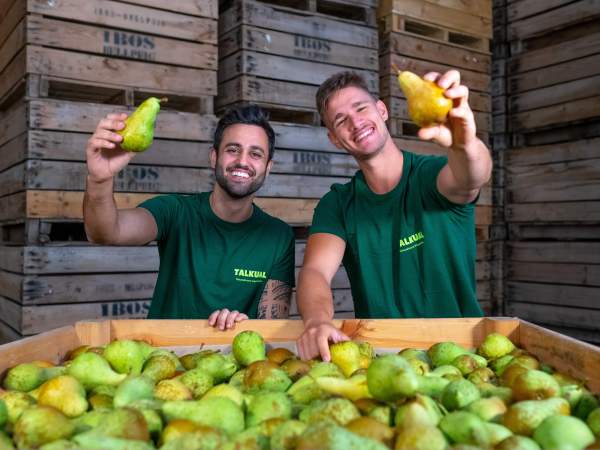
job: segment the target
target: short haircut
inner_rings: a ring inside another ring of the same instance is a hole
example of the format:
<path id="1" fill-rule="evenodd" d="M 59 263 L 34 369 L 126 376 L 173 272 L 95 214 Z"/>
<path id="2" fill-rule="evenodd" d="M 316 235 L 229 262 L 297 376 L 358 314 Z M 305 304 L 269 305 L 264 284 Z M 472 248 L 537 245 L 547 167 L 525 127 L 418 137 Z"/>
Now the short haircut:
<path id="1" fill-rule="evenodd" d="M 325 113 L 327 109 L 329 100 L 333 94 L 344 88 L 352 86 L 363 90 L 372 96 L 368 89 L 366 81 L 359 73 L 351 71 L 342 71 L 331 76 L 320 85 L 316 95 L 316 106 L 323 122 L 325 123 Z"/>
<path id="2" fill-rule="evenodd" d="M 269 117 L 265 111 L 257 105 L 251 104 L 244 106 L 238 107 L 234 109 L 227 110 L 218 123 L 214 134 L 213 145 L 217 153 L 221 143 L 225 129 L 230 126 L 237 124 L 255 125 L 261 127 L 267 135 L 269 144 L 268 153 L 268 158 L 269 162 L 273 158 L 275 146 L 275 134 L 271 126 L 268 121 Z"/>

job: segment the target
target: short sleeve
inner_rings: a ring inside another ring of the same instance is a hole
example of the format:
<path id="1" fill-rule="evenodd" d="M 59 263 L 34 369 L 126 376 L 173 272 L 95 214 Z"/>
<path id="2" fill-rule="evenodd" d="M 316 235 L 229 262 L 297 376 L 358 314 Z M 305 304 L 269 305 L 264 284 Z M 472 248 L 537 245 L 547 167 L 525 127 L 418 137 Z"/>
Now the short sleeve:
<path id="1" fill-rule="evenodd" d="M 285 225 L 287 229 L 286 243 L 283 247 L 283 252 L 281 252 L 270 272 L 269 278 L 275 280 L 284 281 L 292 287 L 295 287 L 295 240 L 293 232 L 289 226 Z"/>
<path id="2" fill-rule="evenodd" d="M 334 234 L 347 242 L 346 231 L 343 221 L 343 216 L 338 198 L 338 193 L 334 190 L 330 190 L 319 202 L 315 210 L 312 223 L 309 234 L 324 233 Z"/>
<path id="3" fill-rule="evenodd" d="M 137 206 L 148 210 L 153 215 L 156 222 L 158 230 L 157 239 L 159 242 L 167 236 L 178 213 L 179 207 L 179 203 L 176 197 L 171 195 L 162 195 L 150 199 L 143 202 Z"/>

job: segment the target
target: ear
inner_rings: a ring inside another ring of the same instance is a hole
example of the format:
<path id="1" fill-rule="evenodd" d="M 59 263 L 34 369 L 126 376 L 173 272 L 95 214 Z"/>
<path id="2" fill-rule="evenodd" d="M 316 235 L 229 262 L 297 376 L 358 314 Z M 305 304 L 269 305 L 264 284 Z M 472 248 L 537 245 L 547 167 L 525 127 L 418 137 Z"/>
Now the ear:
<path id="1" fill-rule="evenodd" d="M 380 100 L 377 100 L 376 105 L 376 107 L 378 111 L 382 117 L 384 121 L 387 121 L 389 117 L 388 110 L 384 102 Z"/>
<path id="2" fill-rule="evenodd" d="M 265 177 L 269 175 L 272 168 L 273 162 L 272 158 L 267 164 L 266 166 L 266 170 Z"/>
<path id="3" fill-rule="evenodd" d="M 213 147 L 212 146 L 210 153 L 210 160 L 211 168 L 213 168 L 213 170 L 216 166 L 217 156 L 217 150 Z"/>
<path id="4" fill-rule="evenodd" d="M 343 149 L 343 147 L 335 135 L 329 128 L 327 133 L 330 141 L 335 147 L 339 149 Z"/>

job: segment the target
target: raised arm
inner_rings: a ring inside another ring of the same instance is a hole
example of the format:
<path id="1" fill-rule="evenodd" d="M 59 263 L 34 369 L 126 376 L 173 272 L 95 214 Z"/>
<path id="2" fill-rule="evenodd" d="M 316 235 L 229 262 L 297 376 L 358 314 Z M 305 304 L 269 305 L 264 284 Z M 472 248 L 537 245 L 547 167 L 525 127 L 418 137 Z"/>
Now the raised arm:
<path id="1" fill-rule="evenodd" d="M 454 104 L 448 115 L 446 124 L 423 128 L 419 132 L 419 137 L 426 140 L 432 140 L 448 148 L 448 164 L 440 171 L 437 181 L 437 187 L 440 193 L 454 203 L 464 204 L 472 202 L 477 196 L 482 186 L 490 180 L 492 168 L 492 161 L 489 149 L 476 135 L 476 127 L 474 115 L 468 103 L 469 89 L 461 84 L 460 73 L 455 70 L 451 70 L 442 75 L 435 73 L 427 73 L 424 78 L 434 81 L 441 87 L 446 89 L 445 96 L 453 100 Z"/>
<path id="2" fill-rule="evenodd" d="M 328 341 L 339 342 L 349 338 L 345 335 L 332 324 L 334 312 L 331 282 L 341 263 L 346 245 L 343 239 L 335 235 L 326 233 L 315 233 L 308 238 L 303 265 L 298 278 L 297 298 L 298 308 L 304 322 L 305 329 L 297 342 L 298 350 L 302 359 L 310 359 L 320 354 L 323 360 L 329 361 L 330 357 Z"/>
<path id="3" fill-rule="evenodd" d="M 114 176 L 128 164 L 134 157 L 136 153 L 123 151 L 119 146 L 122 138 L 116 131 L 124 128 L 127 114 L 110 114 L 100 121 L 94 133 L 87 143 L 86 154 L 88 172 L 83 205 L 83 211 L 85 228 L 88 239 L 94 243 L 118 245 L 143 245 L 155 239 L 158 231 L 156 222 L 151 213 L 142 208 L 137 208 L 118 210 L 113 195 Z"/>

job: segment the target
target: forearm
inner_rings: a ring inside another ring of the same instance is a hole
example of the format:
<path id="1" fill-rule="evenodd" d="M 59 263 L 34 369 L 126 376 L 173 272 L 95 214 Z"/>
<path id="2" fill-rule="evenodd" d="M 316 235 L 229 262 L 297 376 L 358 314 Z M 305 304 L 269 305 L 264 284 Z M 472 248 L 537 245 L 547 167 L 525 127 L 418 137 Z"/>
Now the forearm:
<path id="1" fill-rule="evenodd" d="M 463 146 L 450 148 L 448 152 L 448 165 L 459 187 L 466 191 L 479 189 L 488 182 L 491 176 L 492 166 L 492 161 L 489 149 L 486 146 L 479 138 L 476 137 Z"/>
<path id="2" fill-rule="evenodd" d="M 330 283 L 321 273 L 315 270 L 306 267 L 301 270 L 298 280 L 297 299 L 298 309 L 304 322 L 305 326 L 331 321 L 334 315 L 333 300 Z"/>
<path id="3" fill-rule="evenodd" d="M 258 310 L 257 319 L 285 319 L 289 317 L 289 311 L 291 300 L 292 289 L 290 285 L 280 280 L 268 280 L 264 291 L 258 306 Z"/>
<path id="4" fill-rule="evenodd" d="M 113 179 L 106 180 L 98 182 L 93 180 L 88 176 L 86 182 L 86 189 L 83 204 L 83 210 L 85 230 L 89 240 L 95 243 L 110 243 L 118 233 L 118 212 L 113 195 Z"/>

